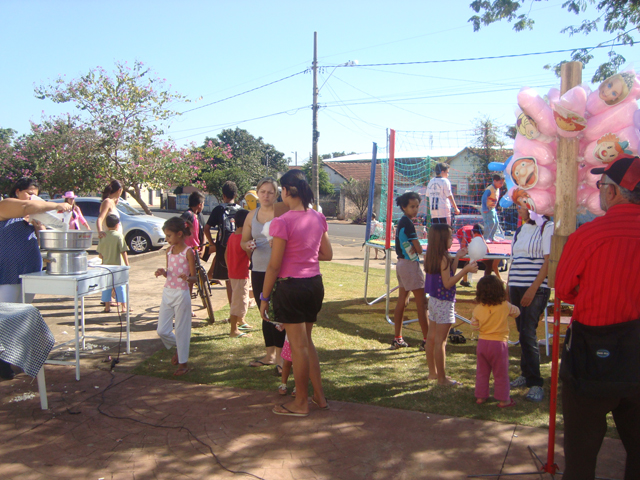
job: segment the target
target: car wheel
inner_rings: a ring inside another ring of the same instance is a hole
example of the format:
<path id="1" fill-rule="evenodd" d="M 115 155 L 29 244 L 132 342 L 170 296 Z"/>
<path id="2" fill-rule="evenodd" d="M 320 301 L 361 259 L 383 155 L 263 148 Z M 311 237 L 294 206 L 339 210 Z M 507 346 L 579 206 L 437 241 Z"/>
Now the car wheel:
<path id="1" fill-rule="evenodd" d="M 127 240 L 127 244 L 131 252 L 135 254 L 138 254 L 146 252 L 151 248 L 151 240 L 149 236 L 144 232 L 140 230 L 136 230 L 129 234 Z"/>

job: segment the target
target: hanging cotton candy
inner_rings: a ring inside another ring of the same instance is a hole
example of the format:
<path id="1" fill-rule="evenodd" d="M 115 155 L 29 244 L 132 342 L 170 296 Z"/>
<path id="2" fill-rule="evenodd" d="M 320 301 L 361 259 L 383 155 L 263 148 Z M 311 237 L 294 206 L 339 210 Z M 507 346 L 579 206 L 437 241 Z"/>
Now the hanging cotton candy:
<path id="1" fill-rule="evenodd" d="M 483 258 L 487 255 L 487 246 L 483 238 L 479 237 L 474 237 L 469 244 L 468 248 L 468 252 L 469 258 L 471 262 L 477 261 Z"/>

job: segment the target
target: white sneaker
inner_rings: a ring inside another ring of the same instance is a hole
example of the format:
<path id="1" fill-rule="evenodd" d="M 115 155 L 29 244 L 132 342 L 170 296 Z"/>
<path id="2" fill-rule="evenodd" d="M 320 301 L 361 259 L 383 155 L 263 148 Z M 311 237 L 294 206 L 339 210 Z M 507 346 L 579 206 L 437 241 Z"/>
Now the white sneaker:
<path id="1" fill-rule="evenodd" d="M 542 402 L 544 398 L 544 390 L 542 387 L 538 386 L 535 386 L 531 387 L 525 398 L 526 399 L 533 402 Z"/>
<path id="2" fill-rule="evenodd" d="M 510 382 L 510 387 L 513 388 L 518 388 L 526 386 L 526 378 L 522 376 L 519 376 L 514 380 Z"/>

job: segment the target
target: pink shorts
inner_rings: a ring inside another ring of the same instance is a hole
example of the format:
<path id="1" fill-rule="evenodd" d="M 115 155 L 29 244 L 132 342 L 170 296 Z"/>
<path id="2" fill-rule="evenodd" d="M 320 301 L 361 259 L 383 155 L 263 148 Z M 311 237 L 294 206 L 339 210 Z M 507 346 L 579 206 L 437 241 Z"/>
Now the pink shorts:
<path id="1" fill-rule="evenodd" d="M 411 291 L 419 289 L 422 290 L 424 289 L 425 278 L 421 266 L 420 262 L 399 258 L 396 265 L 396 273 L 399 286 L 406 291 Z"/>
<path id="2" fill-rule="evenodd" d="M 230 282 L 232 290 L 232 297 L 230 307 L 230 315 L 236 316 L 242 318 L 244 318 L 248 310 L 249 300 L 249 289 L 250 283 L 248 278 L 246 279 L 230 279 Z"/>

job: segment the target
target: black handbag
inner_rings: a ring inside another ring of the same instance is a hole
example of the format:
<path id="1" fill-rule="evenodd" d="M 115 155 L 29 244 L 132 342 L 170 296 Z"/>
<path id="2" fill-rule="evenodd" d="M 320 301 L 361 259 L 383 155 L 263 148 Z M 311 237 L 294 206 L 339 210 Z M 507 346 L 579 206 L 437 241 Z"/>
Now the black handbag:
<path id="1" fill-rule="evenodd" d="M 640 394 L 640 320 L 604 326 L 589 326 L 573 321 L 567 332 L 564 345 L 560 370 L 560 379 L 569 384 L 581 395 L 595 398 L 624 397 Z"/>

